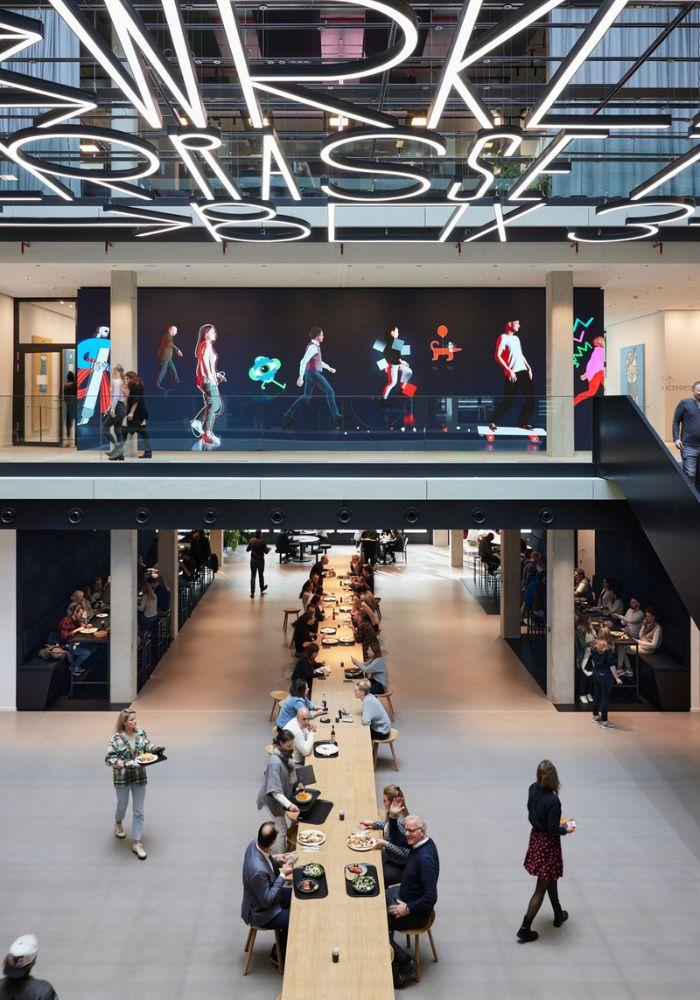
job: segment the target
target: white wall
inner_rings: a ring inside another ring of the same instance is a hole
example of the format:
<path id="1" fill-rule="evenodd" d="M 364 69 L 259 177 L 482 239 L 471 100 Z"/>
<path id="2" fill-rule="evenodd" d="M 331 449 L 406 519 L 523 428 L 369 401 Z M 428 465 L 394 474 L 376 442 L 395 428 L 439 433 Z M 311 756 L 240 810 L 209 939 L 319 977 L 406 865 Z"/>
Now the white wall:
<path id="1" fill-rule="evenodd" d="M 21 302 L 20 306 L 19 323 L 19 339 L 21 344 L 31 344 L 37 342 L 32 339 L 36 337 L 55 343 L 74 344 L 76 339 L 75 326 L 76 321 L 74 315 L 64 315 L 60 312 L 54 311 L 50 301 L 45 304 L 29 302 Z"/>
<path id="2" fill-rule="evenodd" d="M 645 347 L 644 370 L 644 382 L 645 414 L 658 433 L 665 438 L 665 405 L 664 378 L 666 365 L 665 358 L 665 329 L 664 314 L 660 311 L 630 321 L 612 324 L 606 328 L 606 394 L 617 395 L 621 394 L 620 369 L 620 348 L 642 343 Z"/>
<path id="3" fill-rule="evenodd" d="M 13 355 L 14 349 L 13 335 L 14 317 L 14 300 L 8 296 L 0 293 L 0 448 L 12 444 L 12 404 L 14 359 Z"/>
<path id="4" fill-rule="evenodd" d="M 11 529 L 0 530 L 0 570 L 3 580 L 3 594 L 0 603 L 0 633 L 3 641 L 0 647 L 0 711 L 16 711 L 17 641 L 16 535 L 16 531 Z"/>
<path id="5" fill-rule="evenodd" d="M 665 384 L 665 405 L 666 439 L 671 441 L 673 412 L 679 401 L 690 396 L 692 383 L 700 379 L 700 311 L 690 310 L 664 311 L 665 325 L 665 355 L 666 359 Z"/>
<path id="6" fill-rule="evenodd" d="M 592 580 L 595 573 L 595 530 L 583 529 L 577 530 L 577 544 L 578 566 L 583 569 L 590 580 Z"/>

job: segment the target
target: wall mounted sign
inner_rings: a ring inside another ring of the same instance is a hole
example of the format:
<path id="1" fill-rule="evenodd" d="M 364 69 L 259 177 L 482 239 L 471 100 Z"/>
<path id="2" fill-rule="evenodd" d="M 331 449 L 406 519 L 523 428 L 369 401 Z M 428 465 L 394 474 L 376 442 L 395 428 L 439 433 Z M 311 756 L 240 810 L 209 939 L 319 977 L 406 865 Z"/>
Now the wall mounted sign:
<path id="1" fill-rule="evenodd" d="M 605 0 L 597 7 L 576 9 L 582 28 L 570 50 L 514 120 L 505 123 L 479 73 L 538 27 L 566 0 L 531 0 L 498 12 L 484 29 L 485 0 L 464 0 L 447 51 L 436 60 L 431 85 L 419 88 L 422 114 L 394 114 L 347 98 L 348 90 L 410 72 L 421 43 L 424 10 L 401 0 L 326 0 L 324 7 L 359 25 L 385 23 L 386 48 L 365 44 L 350 57 L 287 58 L 250 51 L 245 32 L 255 34 L 268 4 L 217 0 L 206 7 L 228 76 L 215 87 L 203 79 L 191 35 L 201 26 L 177 0 L 160 0 L 143 8 L 153 31 L 130 0 L 103 0 L 95 18 L 73 0 L 46 0 L 63 28 L 79 39 L 82 61 L 92 60 L 100 86 L 71 87 L 10 69 L 31 46 L 41 60 L 45 23 L 7 10 L 0 11 L 0 115 L 26 114 L 32 125 L 0 132 L 0 179 L 29 176 L 32 186 L 24 191 L 3 185 L 0 194 L 0 237 L 16 238 L 12 231 L 102 230 L 140 238 L 210 239 L 219 242 L 470 242 L 492 238 L 506 243 L 520 226 L 554 229 L 558 239 L 592 243 L 647 240 L 682 231 L 683 238 L 693 238 L 698 221 L 694 198 L 668 195 L 664 186 L 700 161 L 700 114 L 685 122 L 670 114 L 646 113 L 643 102 L 631 114 L 607 109 L 608 98 L 592 113 L 571 114 L 567 96 L 576 76 L 625 13 L 639 6 L 630 0 Z M 572 156 L 600 155 L 609 139 L 672 136 L 676 149 L 649 161 L 648 176 L 622 197 L 607 200 L 596 190 L 582 192 L 583 205 L 547 199 L 551 176 L 572 173 Z M 312 191 L 301 190 L 308 161 L 270 125 L 265 105 L 273 101 L 323 120 L 322 127 L 303 136 L 322 172 Z M 245 132 L 224 131 L 216 123 L 225 99 L 246 122 Z M 171 176 L 188 178 L 188 190 L 156 183 L 166 164 L 176 164 Z M 301 0 L 279 0 L 275 8 L 303 11 Z M 677 11 L 671 0 L 649 0 L 644 6 Z M 120 129 L 113 102 L 136 128 Z M 407 226 L 401 213 L 410 206 L 422 219 Z M 624 58 L 645 60 L 650 53 L 639 51 Z M 373 209 L 382 209 L 381 221 L 369 222 Z M 456 109 L 461 111 L 458 135 L 453 136 Z M 254 191 L 250 184 L 250 164 L 256 170 Z M 609 92 L 628 83 L 611 80 Z M 698 22 L 683 25 L 697 33 Z"/>

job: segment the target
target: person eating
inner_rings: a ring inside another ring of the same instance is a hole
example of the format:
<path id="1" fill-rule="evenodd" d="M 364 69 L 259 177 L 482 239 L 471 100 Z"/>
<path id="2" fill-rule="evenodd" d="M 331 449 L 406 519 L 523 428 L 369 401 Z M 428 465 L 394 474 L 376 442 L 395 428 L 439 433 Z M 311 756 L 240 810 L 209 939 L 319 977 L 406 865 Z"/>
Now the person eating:
<path id="1" fill-rule="evenodd" d="M 385 740 L 391 733 L 391 723 L 388 715 L 381 703 L 371 692 L 370 680 L 364 679 L 357 682 L 354 689 L 355 697 L 362 702 L 362 724 L 370 727 L 370 737 L 374 740 Z"/>

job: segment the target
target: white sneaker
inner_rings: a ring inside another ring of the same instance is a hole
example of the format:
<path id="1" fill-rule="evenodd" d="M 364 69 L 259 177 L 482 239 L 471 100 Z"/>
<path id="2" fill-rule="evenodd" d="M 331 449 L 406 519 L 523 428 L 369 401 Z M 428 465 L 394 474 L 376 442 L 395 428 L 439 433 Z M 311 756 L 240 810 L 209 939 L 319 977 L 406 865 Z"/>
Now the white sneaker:
<path id="1" fill-rule="evenodd" d="M 208 445 L 212 446 L 217 447 L 221 445 L 221 439 L 211 432 L 211 434 L 203 433 L 202 436 L 202 442 Z"/>
<path id="2" fill-rule="evenodd" d="M 119 839 L 125 839 L 125 832 L 121 822 L 115 822 L 114 827 L 114 835 Z"/>
<path id="3" fill-rule="evenodd" d="M 132 845 L 132 850 L 137 856 L 141 860 L 146 860 L 147 856 L 146 850 L 141 842 L 134 842 Z"/>
<path id="4" fill-rule="evenodd" d="M 600 725 L 601 723 L 601 719 L 599 715 L 597 715 L 592 717 L 592 722 Z"/>
<path id="5" fill-rule="evenodd" d="M 616 725 L 608 721 L 604 721 L 600 723 L 601 728 L 612 729 L 618 728 L 616 726 Z"/>
<path id="6" fill-rule="evenodd" d="M 196 418 L 190 421 L 190 426 L 193 433 L 196 437 L 201 437 L 203 433 L 203 427 L 201 421 Z"/>
<path id="7" fill-rule="evenodd" d="M 593 696 L 590 694 L 588 694 L 587 697 L 587 701 L 592 704 L 593 702 Z"/>
<path id="8" fill-rule="evenodd" d="M 585 694 L 581 695 L 580 694 L 580 699 L 579 699 L 582 704 L 588 704 L 587 696 Z"/>

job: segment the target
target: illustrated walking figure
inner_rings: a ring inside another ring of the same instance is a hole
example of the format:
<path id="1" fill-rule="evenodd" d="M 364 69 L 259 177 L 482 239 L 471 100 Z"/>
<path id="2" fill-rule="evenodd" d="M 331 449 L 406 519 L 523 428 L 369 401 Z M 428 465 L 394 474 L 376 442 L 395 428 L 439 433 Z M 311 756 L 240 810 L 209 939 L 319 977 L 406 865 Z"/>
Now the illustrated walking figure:
<path id="1" fill-rule="evenodd" d="M 520 320 L 515 320 L 507 322 L 504 333 L 498 337 L 494 356 L 497 363 L 503 371 L 506 380 L 502 399 L 494 410 L 488 428 L 495 432 L 505 413 L 509 410 L 516 395 L 520 393 L 523 399 L 517 422 L 518 427 L 527 430 L 533 430 L 531 422 L 535 401 L 532 392 L 532 383 L 533 375 L 531 367 L 524 354 L 518 332 L 520 328 Z"/>
<path id="2" fill-rule="evenodd" d="M 226 381 L 225 373 L 217 371 L 218 355 L 213 346 L 218 337 L 216 329 L 212 324 L 204 324 L 200 328 L 195 349 L 196 365 L 196 384 L 203 396 L 204 405 L 190 424 L 193 434 L 201 439 L 202 443 L 211 447 L 218 447 L 221 443 L 220 438 L 215 435 L 213 429 L 216 420 L 224 408 L 219 389 L 220 383 Z"/>
<path id="3" fill-rule="evenodd" d="M 183 358 L 183 352 L 174 344 L 174 338 L 178 332 L 178 327 L 173 325 L 168 327 L 166 332 L 161 339 L 157 353 L 157 359 L 161 365 L 159 374 L 156 381 L 156 388 L 163 389 L 163 380 L 166 376 L 169 373 L 175 385 L 182 383 L 173 360 L 173 355 L 176 354 L 179 358 Z"/>
<path id="4" fill-rule="evenodd" d="M 286 427 L 292 427 L 297 408 L 303 403 L 308 403 L 317 388 L 325 396 L 330 413 L 338 428 L 342 427 L 342 418 L 337 405 L 334 391 L 330 383 L 323 373 L 325 371 L 334 374 L 336 370 L 323 361 L 321 349 L 321 345 L 324 339 L 324 331 L 319 327 L 313 327 L 309 333 L 309 343 L 300 362 L 297 386 L 303 387 L 303 393 L 293 402 L 284 415 L 282 424 Z"/>

